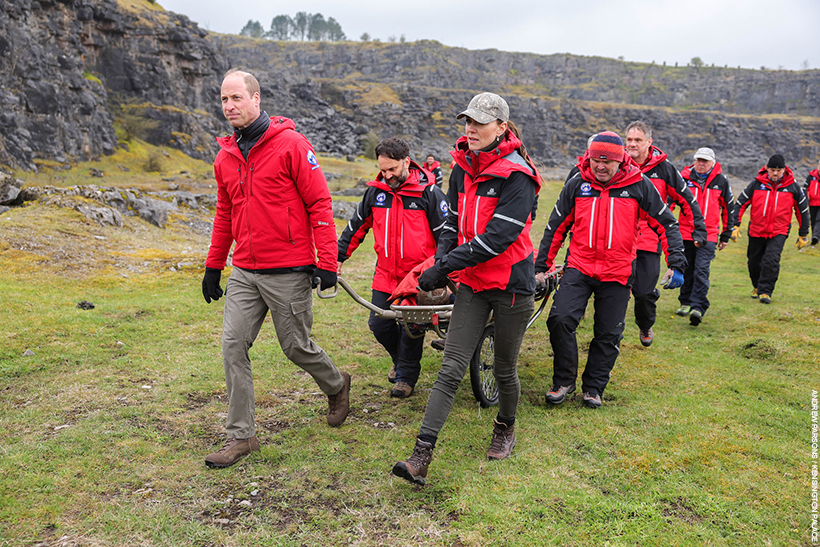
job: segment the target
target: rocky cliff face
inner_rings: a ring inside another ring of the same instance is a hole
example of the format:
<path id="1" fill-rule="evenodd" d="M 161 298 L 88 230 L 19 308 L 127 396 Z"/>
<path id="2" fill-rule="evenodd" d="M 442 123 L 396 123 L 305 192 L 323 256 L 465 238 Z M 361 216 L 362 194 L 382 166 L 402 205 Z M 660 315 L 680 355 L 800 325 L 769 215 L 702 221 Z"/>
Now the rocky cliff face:
<path id="1" fill-rule="evenodd" d="M 185 17 L 160 11 L 130 12 L 120 8 L 115 0 L 4 0 L 0 23 L 0 164 L 33 169 L 35 158 L 62 162 L 78 159 L 88 159 L 112 152 L 118 143 L 113 124 L 121 103 L 127 102 L 141 110 L 141 115 L 160 121 L 151 140 L 163 144 L 176 142 L 177 147 L 197 157 L 212 157 L 214 150 L 212 134 L 225 131 L 216 116 L 214 97 L 218 92 L 218 74 L 224 70 L 224 62 L 204 38 L 207 33 L 193 25 Z"/>
<path id="2" fill-rule="evenodd" d="M 409 139 L 417 156 L 431 152 L 444 157 L 462 130 L 454 118 L 476 92 L 490 90 L 504 95 L 533 155 L 546 166 L 568 167 L 583 149 L 589 134 L 606 129 L 621 131 L 633 119 L 644 119 L 656 129 L 655 144 L 667 152 L 679 167 L 691 162 L 691 153 L 700 146 L 713 146 L 726 170 L 741 177 L 751 177 L 771 153 L 783 153 L 791 165 L 812 164 L 820 152 L 820 71 L 789 72 L 708 68 L 677 68 L 588 57 L 463 50 L 428 41 L 400 44 L 362 43 L 285 43 L 209 34 L 186 19 L 147 2 L 140 8 L 123 8 L 113 0 L 5 0 L 0 22 L 0 165 L 33 169 L 38 158 L 62 162 L 92 158 L 112 152 L 118 144 L 116 130 L 129 115 L 155 121 L 142 137 L 152 143 L 176 147 L 195 157 L 211 161 L 217 149 L 212 136 L 228 132 L 218 104 L 220 76 L 230 66 L 241 65 L 256 73 L 262 86 L 262 105 L 269 113 L 290 116 L 320 152 L 358 156 L 377 138 L 398 135 Z"/>

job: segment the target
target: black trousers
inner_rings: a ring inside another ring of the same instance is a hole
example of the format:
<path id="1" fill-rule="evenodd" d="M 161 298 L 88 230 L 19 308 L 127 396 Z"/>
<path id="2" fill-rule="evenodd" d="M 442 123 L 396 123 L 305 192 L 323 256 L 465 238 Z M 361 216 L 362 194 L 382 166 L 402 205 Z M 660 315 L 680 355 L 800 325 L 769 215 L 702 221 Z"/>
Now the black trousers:
<path id="1" fill-rule="evenodd" d="M 772 295 L 779 276 L 781 254 L 788 235 L 784 234 L 768 238 L 754 237 L 750 236 L 747 250 L 748 268 L 750 277 L 753 287 L 757 288 L 759 294 Z"/>
<path id="2" fill-rule="evenodd" d="M 619 352 L 619 344 L 623 337 L 625 316 L 631 287 L 614 282 L 602 282 L 587 276 L 572 268 L 565 271 L 555 295 L 547 322 L 554 355 L 553 384 L 557 386 L 575 386 L 579 361 L 576 329 L 586 309 L 590 297 L 594 294 L 594 335 L 589 347 L 587 362 L 582 377 L 582 391 L 603 395 Z"/>
<path id="3" fill-rule="evenodd" d="M 812 232 L 811 237 L 812 244 L 816 244 L 817 241 L 820 241 L 820 206 L 810 206 L 809 209 L 810 209 L 811 231 Z"/>
<path id="4" fill-rule="evenodd" d="M 660 296 L 657 286 L 660 276 L 660 254 L 652 252 L 639 250 L 633 264 L 633 274 L 630 282 L 632 286 L 632 293 L 635 298 L 634 308 L 635 312 L 635 322 L 642 331 L 647 331 L 654 325 L 656 318 L 656 303 Z"/>
<path id="5" fill-rule="evenodd" d="M 421 368 L 420 361 L 423 355 L 424 335 L 414 339 L 408 335 L 403 326 L 399 325 L 397 321 L 380 318 L 371 312 L 368 324 L 376 339 L 387 351 L 396 367 L 396 381 L 403 381 L 414 387 L 419 377 Z M 385 292 L 373 290 L 371 302 L 382 309 L 389 309 L 387 302 L 391 294 Z"/>

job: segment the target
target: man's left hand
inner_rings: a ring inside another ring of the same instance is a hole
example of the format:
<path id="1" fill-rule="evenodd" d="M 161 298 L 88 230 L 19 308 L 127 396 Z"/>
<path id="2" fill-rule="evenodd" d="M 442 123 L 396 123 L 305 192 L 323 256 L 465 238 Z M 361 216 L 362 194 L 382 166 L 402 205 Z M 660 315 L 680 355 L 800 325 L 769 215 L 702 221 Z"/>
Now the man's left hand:
<path id="1" fill-rule="evenodd" d="M 799 250 L 808 245 L 808 236 L 798 236 L 797 240 L 795 244 L 795 247 Z"/>
<path id="2" fill-rule="evenodd" d="M 337 273 L 330 271 L 317 268 L 313 273 L 312 278 L 312 288 L 320 287 L 320 290 L 325 290 L 337 285 Z"/>
<path id="3" fill-rule="evenodd" d="M 684 278 L 683 274 L 679 271 L 674 269 L 668 269 L 666 273 L 662 279 L 660 283 L 665 289 L 672 289 L 679 288 L 684 283 Z"/>

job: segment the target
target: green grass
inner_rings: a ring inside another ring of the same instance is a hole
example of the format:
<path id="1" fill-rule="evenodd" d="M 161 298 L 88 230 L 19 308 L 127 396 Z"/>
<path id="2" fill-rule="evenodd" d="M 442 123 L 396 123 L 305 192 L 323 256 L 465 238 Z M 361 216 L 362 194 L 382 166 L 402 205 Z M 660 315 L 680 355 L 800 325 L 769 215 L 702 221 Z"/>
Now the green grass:
<path id="1" fill-rule="evenodd" d="M 221 444 L 227 405 L 219 345 L 223 300 L 207 306 L 200 295 L 201 268 L 169 269 L 181 260 L 203 262 L 208 237 L 187 234 L 171 222 L 165 231 L 128 216 L 125 228 L 98 228 L 77 214 L 34 205 L 0 215 L 0 324 L 0 545 L 64 544 L 181 546 L 308 545 L 660 545 L 809 545 L 811 390 L 820 387 L 816 370 L 820 353 L 820 305 L 816 288 L 820 249 L 784 249 L 781 276 L 769 307 L 747 297 L 751 289 L 745 267 L 746 238 L 719 253 L 712 267 L 711 309 L 697 329 L 675 315 L 677 291 L 662 291 L 653 347 L 641 347 L 630 304 L 625 335 L 602 410 L 588 410 L 575 398 L 559 407 L 546 407 L 543 397 L 551 382 L 551 351 L 543 319 L 525 335 L 519 365 L 522 387 L 515 454 L 507 461 L 485 460 L 495 409 L 479 409 L 465 381 L 436 448 L 426 488 L 417 488 L 389 474 L 392 463 L 409 455 L 441 357 L 427 347 L 417 393 L 405 402 L 389 398 L 388 358 L 367 329 L 367 312 L 344 295 L 332 300 L 314 300 L 314 338 L 353 379 L 351 416 L 339 430 L 325 425 L 326 400 L 312 381 L 281 354 L 269 319 L 252 349 L 261 452 L 226 470 L 207 470 L 202 457 Z M 369 238 L 345 265 L 344 276 L 367 297 L 374 258 Z M 561 185 L 553 183 L 544 188 L 535 235 L 537 241 Z M 582 358 L 591 337 L 591 312 L 578 328 Z M 80 299 L 94 302 L 93 311 L 75 308 Z"/>

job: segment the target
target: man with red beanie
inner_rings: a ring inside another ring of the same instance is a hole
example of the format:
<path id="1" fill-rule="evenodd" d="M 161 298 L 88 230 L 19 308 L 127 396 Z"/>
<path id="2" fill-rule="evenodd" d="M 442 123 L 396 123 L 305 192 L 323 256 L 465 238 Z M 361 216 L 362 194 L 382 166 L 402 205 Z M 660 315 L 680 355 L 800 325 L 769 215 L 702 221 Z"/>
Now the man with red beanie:
<path id="1" fill-rule="evenodd" d="M 751 298 L 758 298 L 762 304 L 770 304 L 772 294 L 779 276 L 781 254 L 790 229 L 793 210 L 797 217 L 799 225 L 798 238 L 795 245 L 799 250 L 808 244 L 809 216 L 809 208 L 808 201 L 802 189 L 795 180 L 791 169 L 787 167 L 783 155 L 775 154 L 770 158 L 765 166 L 761 168 L 758 175 L 743 191 L 736 201 L 734 213 L 735 225 L 739 227 L 745 210 L 750 207 L 749 240 L 747 251 L 748 268 L 753 287 Z"/>
<path id="2" fill-rule="evenodd" d="M 820 162 L 818 162 L 818 167 L 810 172 L 803 187 L 809 201 L 810 215 L 812 233 L 811 244 L 816 246 L 820 240 Z"/>
<path id="3" fill-rule="evenodd" d="M 249 352 L 269 311 L 283 354 L 309 374 L 328 397 L 327 424 L 337 427 L 344 422 L 349 410 L 350 374 L 339 371 L 328 355 L 310 337 L 313 318 L 311 288 L 321 284 L 322 290 L 336 285 L 336 235 L 328 186 L 311 145 L 305 137 L 295 131 L 294 121 L 280 116 L 270 117 L 260 109 L 260 86 L 255 77 L 249 73 L 233 69 L 227 72 L 221 85 L 221 102 L 224 115 L 234 129 L 230 136 L 217 138 L 220 149 L 213 166 L 218 187 L 217 204 L 202 291 L 207 304 L 226 295 L 223 318 L 222 351 L 228 398 L 226 441 L 221 449 L 205 457 L 205 464 L 212 468 L 225 468 L 260 448 L 255 432 L 254 411 L 254 387 Z M 232 260 L 233 270 L 224 293 L 220 286 L 221 274 L 234 242 Z"/>
<path id="4" fill-rule="evenodd" d="M 711 261 L 715 258 L 715 251 L 724 249 L 731 237 L 733 222 L 730 218 L 734 200 L 731 188 L 712 149 L 705 147 L 697 150 L 694 156 L 695 163 L 683 169 L 681 176 L 696 199 L 703 214 L 707 232 L 707 241 L 698 247 L 693 240 L 694 222 L 686 210 L 682 211 L 679 218 L 680 227 L 687 263 L 683 284 L 680 291 L 679 300 L 681 305 L 676 314 L 683 317 L 688 316 L 691 326 L 698 326 L 709 307 L 708 293 Z"/>
<path id="5" fill-rule="evenodd" d="M 639 221 L 643 215 L 648 215 L 650 224 L 665 234 L 668 244 L 668 270 L 661 283 L 668 289 L 681 287 L 686 261 L 677 221 L 649 179 L 625 152 L 622 139 L 615 133 L 606 131 L 596 135 L 579 164 L 579 172 L 565 183 L 545 229 L 535 264 L 536 278 L 543 281 L 547 271 L 553 268 L 556 256 L 570 230 L 572 234 L 568 252 L 569 257 L 547 321 L 554 357 L 553 386 L 546 395 L 547 403 L 558 404 L 575 391 L 579 357 L 575 331 L 586 309 L 589 298 L 594 295 L 594 336 L 589 346 L 587 362 L 582 378 L 583 404 L 595 409 L 602 405 L 602 397 L 619 352 L 629 296 L 633 262 L 636 256 Z"/>
<path id="6" fill-rule="evenodd" d="M 693 229 L 690 234 L 696 247 L 706 243 L 706 230 L 699 205 L 674 166 L 668 160 L 666 154 L 653 145 L 652 128 L 644 122 L 639 120 L 629 124 L 626 129 L 626 151 L 655 186 L 665 203 L 677 203 L 684 214 L 693 220 Z M 634 299 L 635 321 L 639 328 L 641 345 L 650 346 L 654 338 L 653 326 L 656 318 L 656 303 L 660 295 L 656 287 L 660 273 L 661 242 L 657 233 L 652 229 L 645 216 L 640 222 L 632 288 Z"/>

